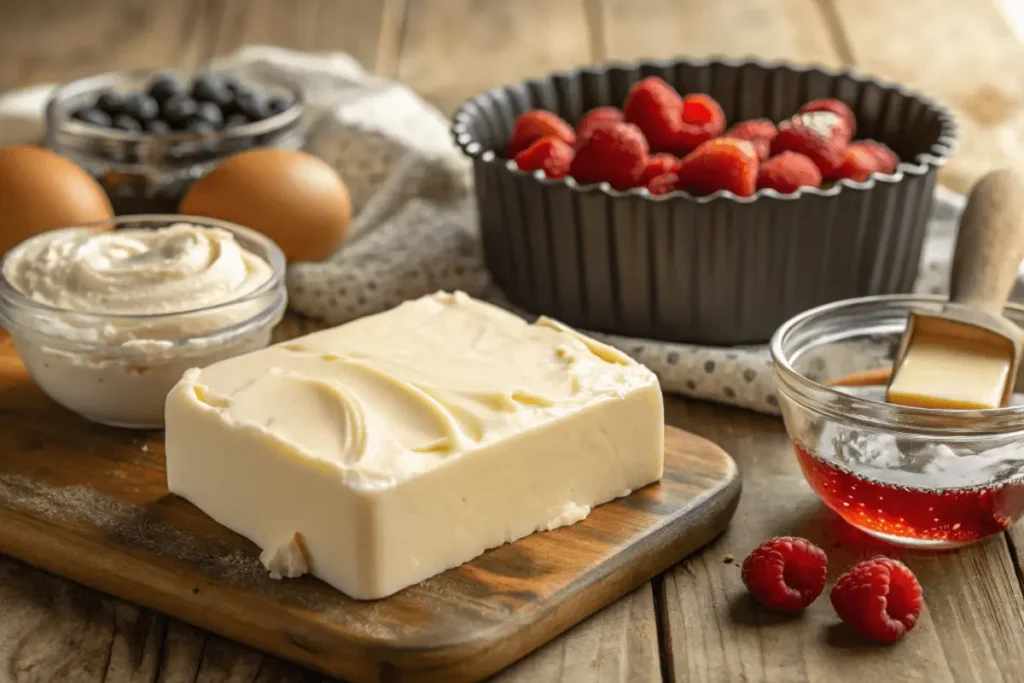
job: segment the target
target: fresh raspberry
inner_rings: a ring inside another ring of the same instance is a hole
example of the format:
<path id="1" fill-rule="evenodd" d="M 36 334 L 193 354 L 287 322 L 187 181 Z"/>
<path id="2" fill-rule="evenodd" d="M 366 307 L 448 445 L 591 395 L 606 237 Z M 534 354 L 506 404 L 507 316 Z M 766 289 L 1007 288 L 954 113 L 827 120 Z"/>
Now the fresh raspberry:
<path id="1" fill-rule="evenodd" d="M 749 592 L 763 604 L 771 609 L 790 612 L 801 610 L 813 602 L 822 592 L 826 583 L 827 557 L 821 549 L 806 539 L 794 537 L 777 537 L 761 543 L 744 561 L 742 567 L 742 579 Z"/>
<path id="2" fill-rule="evenodd" d="M 851 144 L 847 147 L 843 161 L 837 172 L 836 177 L 862 182 L 866 180 L 875 172 L 886 173 L 894 172 L 899 162 L 898 158 L 893 151 L 883 144 L 872 141 L 859 141 Z"/>
<path id="3" fill-rule="evenodd" d="M 679 179 L 675 173 L 667 172 L 650 179 L 646 184 L 648 191 L 653 195 L 663 195 L 668 194 L 676 190 L 678 185 Z"/>
<path id="4" fill-rule="evenodd" d="M 621 122 L 625 120 L 623 112 L 617 108 L 609 106 L 602 106 L 589 110 L 582 118 L 578 124 L 576 130 L 577 145 L 588 136 L 590 131 L 598 124 L 605 121 Z"/>
<path id="5" fill-rule="evenodd" d="M 825 98 L 811 101 L 802 106 L 797 113 L 805 113 L 819 111 L 829 111 L 839 116 L 843 121 L 848 130 L 851 140 L 856 131 L 857 122 L 854 114 L 848 105 L 839 100 L 830 98 Z"/>
<path id="6" fill-rule="evenodd" d="M 602 182 L 609 182 L 615 189 L 625 190 L 636 186 L 644 170 L 648 156 L 648 145 L 640 129 L 631 123 L 605 121 L 595 126 L 577 150 L 570 169 L 571 174 L 581 186 Z"/>
<path id="7" fill-rule="evenodd" d="M 513 158 L 540 138 L 548 136 L 555 136 L 571 146 L 575 144 L 576 136 L 571 126 L 555 114 L 544 110 L 533 110 L 523 114 L 516 120 L 511 140 L 508 146 L 507 152 L 509 157 Z"/>
<path id="8" fill-rule="evenodd" d="M 636 125 L 645 136 L 651 149 L 658 151 L 672 151 L 676 149 L 684 108 L 683 100 L 674 88 L 658 77 L 652 76 L 639 81 L 630 89 L 623 107 L 623 111 L 626 121 Z"/>
<path id="9" fill-rule="evenodd" d="M 725 127 L 725 115 L 719 104 L 707 94 L 693 94 L 686 96 L 683 100 L 683 107 L 681 117 L 681 125 L 672 150 L 679 154 L 687 153 L 705 142 L 721 135 Z"/>
<path id="10" fill-rule="evenodd" d="M 574 155 L 573 148 L 556 136 L 547 136 L 536 141 L 525 150 L 516 155 L 515 161 L 519 169 L 525 171 L 533 171 L 542 170 L 548 178 L 555 179 L 562 178 L 568 175 Z"/>
<path id="11" fill-rule="evenodd" d="M 805 186 L 819 187 L 822 180 L 820 170 L 808 157 L 794 152 L 787 151 L 769 159 L 760 166 L 757 182 L 758 189 L 772 189 L 783 194 L 790 194 Z"/>
<path id="12" fill-rule="evenodd" d="M 771 151 L 774 156 L 785 151 L 793 151 L 804 155 L 811 159 L 818 167 L 825 179 L 833 179 L 843 161 L 846 147 L 850 139 L 850 131 L 838 115 L 829 111 L 817 111 L 797 115 L 779 125 L 777 135 L 772 142 Z"/>
<path id="13" fill-rule="evenodd" d="M 655 177 L 668 173 L 675 173 L 679 168 L 681 161 L 676 157 L 672 155 L 663 153 L 652 155 L 648 159 L 638 184 L 646 186 Z"/>
<path id="14" fill-rule="evenodd" d="M 725 132 L 724 136 L 728 137 L 748 140 L 752 142 L 757 150 L 760 160 L 764 162 L 770 155 L 771 141 L 776 137 L 778 131 L 774 123 L 767 119 L 755 119 L 738 123 Z"/>
<path id="15" fill-rule="evenodd" d="M 923 605 L 923 595 L 921 586 L 910 569 L 900 562 L 883 556 L 879 556 L 859 563 L 839 578 L 831 591 L 830 599 L 839 616 L 854 630 L 866 638 L 883 642 L 894 642 L 914 627 Z"/>
<path id="16" fill-rule="evenodd" d="M 719 138 L 705 142 L 683 159 L 676 173 L 679 177 L 679 188 L 698 195 L 708 195 L 720 190 L 730 191 L 738 196 L 750 196 L 755 192 L 759 163 L 757 153 L 752 143 L 748 141 L 729 138 Z"/>

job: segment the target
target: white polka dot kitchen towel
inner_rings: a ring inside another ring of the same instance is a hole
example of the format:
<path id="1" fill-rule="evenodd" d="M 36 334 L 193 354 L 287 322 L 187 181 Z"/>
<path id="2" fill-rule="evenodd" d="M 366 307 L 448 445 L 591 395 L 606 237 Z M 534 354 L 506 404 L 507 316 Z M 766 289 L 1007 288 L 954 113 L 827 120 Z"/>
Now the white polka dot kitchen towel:
<path id="1" fill-rule="evenodd" d="M 331 258 L 323 262 L 291 265 L 287 277 L 292 310 L 335 325 L 388 308 L 439 289 L 460 291 L 507 306 L 491 282 L 482 261 L 471 188 L 470 164 L 450 141 L 448 119 L 406 87 L 368 74 L 348 55 L 299 53 L 271 47 L 251 46 L 225 58 L 213 66 L 253 73 L 281 72 L 300 82 L 306 90 L 311 111 L 307 150 L 332 163 L 351 190 L 355 218 L 345 245 Z M 748 408 L 763 413 L 778 414 L 769 356 L 765 347 L 713 348 L 604 335 L 593 335 L 635 357 L 657 373 L 666 391 Z M 943 292 L 956 222 L 963 198 L 941 191 L 933 213 L 917 291 Z M 0 97 L 0 144 L 40 140 L 42 131 L 41 110 L 49 89 L 38 87 Z"/>

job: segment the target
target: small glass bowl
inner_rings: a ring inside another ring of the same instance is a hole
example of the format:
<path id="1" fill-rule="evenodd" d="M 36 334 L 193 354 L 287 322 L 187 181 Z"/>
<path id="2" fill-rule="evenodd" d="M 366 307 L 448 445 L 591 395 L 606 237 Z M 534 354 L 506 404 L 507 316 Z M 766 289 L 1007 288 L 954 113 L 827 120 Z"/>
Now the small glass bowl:
<path id="1" fill-rule="evenodd" d="M 93 103 L 100 91 L 137 92 L 157 73 L 171 74 L 184 81 L 186 74 L 163 69 L 105 73 L 72 82 L 55 89 L 46 107 L 46 144 L 52 150 L 73 160 L 95 177 L 105 189 L 117 214 L 173 214 L 190 185 L 208 172 L 225 156 L 256 147 L 301 148 L 305 137 L 305 100 L 301 88 L 287 80 L 242 78 L 236 79 L 272 97 L 288 97 L 294 103 L 287 109 L 263 120 L 207 134 L 177 132 L 165 135 L 109 129 L 87 124 L 71 117 L 74 111 Z"/>
<path id="2" fill-rule="evenodd" d="M 219 220 L 179 215 L 138 215 L 63 229 L 57 232 L 127 228 L 157 228 L 183 222 L 207 228 L 219 228 L 231 232 L 240 245 L 269 263 L 273 272 L 270 280 L 254 291 L 233 301 L 208 307 L 157 315 L 111 315 L 55 308 L 37 302 L 17 291 L 2 273 L 6 261 L 21 248 L 15 246 L 0 263 L 0 324 L 6 329 L 32 377 L 46 394 L 58 403 L 92 421 L 118 427 L 144 429 L 163 428 L 165 396 L 187 369 L 206 365 L 268 346 L 274 326 L 281 320 L 287 303 L 284 254 L 271 240 L 252 230 Z M 24 241 L 21 246 L 54 237 L 50 231 Z"/>
<path id="3" fill-rule="evenodd" d="M 895 295 L 854 299 L 812 309 L 788 321 L 775 334 L 770 345 L 783 418 L 805 477 L 822 500 L 853 526 L 894 544 L 918 548 L 942 549 L 968 544 L 1005 530 L 1024 513 L 1024 396 L 1015 393 L 1012 405 L 995 410 L 955 411 L 906 407 L 884 403 L 885 387 L 911 309 L 938 311 L 945 300 L 938 297 Z M 1024 306 L 1008 305 L 1004 315 L 1018 325 L 1024 324 Z M 1018 376 L 1018 392 L 1024 384 Z"/>

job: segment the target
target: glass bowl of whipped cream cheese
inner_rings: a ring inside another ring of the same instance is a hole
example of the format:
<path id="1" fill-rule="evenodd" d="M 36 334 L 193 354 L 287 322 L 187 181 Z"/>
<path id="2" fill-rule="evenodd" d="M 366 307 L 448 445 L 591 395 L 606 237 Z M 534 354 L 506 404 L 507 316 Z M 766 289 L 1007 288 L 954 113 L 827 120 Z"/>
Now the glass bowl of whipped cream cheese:
<path id="1" fill-rule="evenodd" d="M 94 422 L 126 428 L 162 428 L 164 420 L 164 404 L 167 393 L 185 371 L 267 346 L 286 306 L 284 254 L 271 240 L 247 228 L 217 220 L 177 215 L 138 215 L 47 232 L 20 243 L 0 261 L 0 321 L 36 383 L 56 402 Z"/>
<path id="2" fill-rule="evenodd" d="M 1024 514 L 1024 375 L 1022 370 L 1010 406 L 988 410 L 950 410 L 909 407 L 885 403 L 887 383 L 911 309 L 939 311 L 945 300 L 937 296 L 892 295 L 853 299 L 812 309 L 784 323 L 770 342 L 781 410 L 804 476 L 821 499 L 851 525 L 894 544 L 925 549 L 943 549 L 965 545 L 1004 531 Z M 1024 325 L 1024 307 L 1009 304 L 1003 314 L 1018 325 Z"/>

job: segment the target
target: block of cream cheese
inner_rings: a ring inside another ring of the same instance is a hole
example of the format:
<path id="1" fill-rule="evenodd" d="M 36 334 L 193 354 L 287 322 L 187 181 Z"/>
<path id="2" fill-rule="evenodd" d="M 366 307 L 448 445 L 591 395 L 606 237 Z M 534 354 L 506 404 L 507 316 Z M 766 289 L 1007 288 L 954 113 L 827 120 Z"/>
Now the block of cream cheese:
<path id="1" fill-rule="evenodd" d="M 356 599 L 382 598 L 477 556 L 489 548 L 584 519 L 593 507 L 659 480 L 663 469 L 664 427 L 662 396 L 655 374 L 621 353 L 547 318 L 532 323 L 463 294 L 439 292 L 379 314 L 186 373 L 168 396 L 165 410 L 168 488 L 264 549 L 261 558 L 274 576 L 293 576 L 307 571 Z"/>

